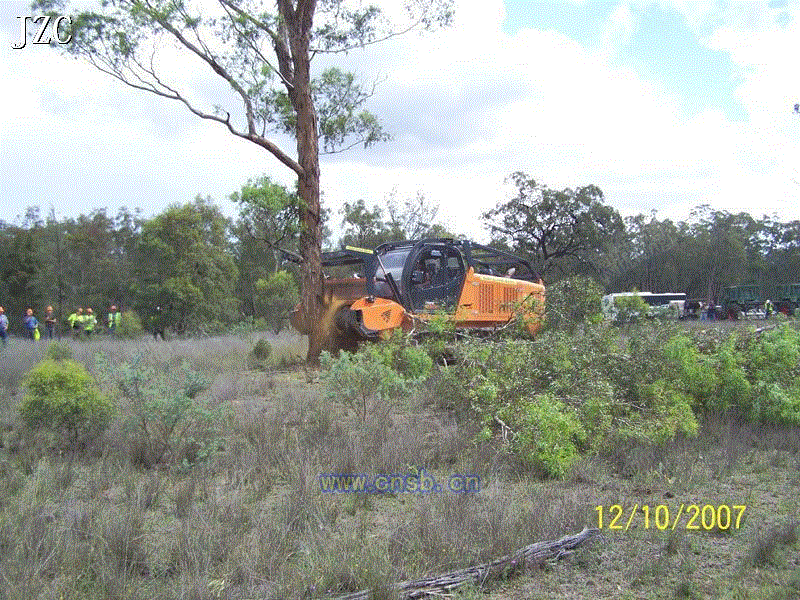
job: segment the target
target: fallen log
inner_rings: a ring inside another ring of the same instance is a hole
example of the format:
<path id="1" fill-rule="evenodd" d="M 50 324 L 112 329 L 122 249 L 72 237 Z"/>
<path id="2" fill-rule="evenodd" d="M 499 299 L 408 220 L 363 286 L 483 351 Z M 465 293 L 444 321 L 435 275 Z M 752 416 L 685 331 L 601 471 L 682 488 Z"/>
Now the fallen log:
<path id="1" fill-rule="evenodd" d="M 599 535 L 601 530 L 584 528 L 581 532 L 563 537 L 558 540 L 536 542 L 520 549 L 513 553 L 488 563 L 454 571 L 441 575 L 397 583 L 392 586 L 399 600 L 413 600 L 433 596 L 440 596 L 470 583 L 479 587 L 490 581 L 506 577 L 521 572 L 530 567 L 538 565 L 548 560 L 557 560 L 572 553 L 580 544 Z M 363 590 L 336 598 L 336 600 L 368 600 L 371 590 Z"/>

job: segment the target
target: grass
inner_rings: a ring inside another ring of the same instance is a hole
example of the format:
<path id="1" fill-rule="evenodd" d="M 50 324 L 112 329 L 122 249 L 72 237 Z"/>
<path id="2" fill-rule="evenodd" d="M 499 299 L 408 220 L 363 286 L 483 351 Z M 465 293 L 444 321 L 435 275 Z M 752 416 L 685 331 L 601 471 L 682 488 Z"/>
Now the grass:
<path id="1" fill-rule="evenodd" d="M 800 434 L 796 428 L 753 426 L 722 416 L 706 419 L 697 438 L 676 440 L 661 447 L 637 446 L 583 459 L 565 481 L 542 481 L 490 442 L 475 443 L 476 425 L 441 407 L 429 391 L 384 419 L 360 419 L 344 406 L 326 400 L 313 376 L 287 365 L 304 352 L 300 338 L 271 336 L 271 369 L 249 371 L 247 356 L 258 336 L 193 340 L 68 342 L 77 360 L 95 369 L 94 353 L 103 352 L 114 365 L 144 353 L 151 361 L 173 368 L 184 362 L 209 376 L 210 386 L 200 395 L 212 405 L 229 404 L 234 414 L 222 433 L 222 450 L 191 468 L 176 462 L 146 468 L 132 456 L 124 405 L 102 439 L 72 462 L 45 439 L 25 431 L 17 415 L 20 376 L 41 358 L 44 346 L 13 342 L 0 356 L 0 578 L 7 598 L 317 598 L 373 587 L 376 597 L 391 597 L 390 583 L 491 560 L 525 545 L 597 525 L 596 505 L 666 505 L 673 511 L 681 504 L 748 504 L 741 529 L 727 532 L 645 529 L 641 518 L 627 531 L 605 531 L 601 541 L 579 549 L 559 564 L 547 564 L 518 579 L 501 582 L 489 590 L 463 589 L 457 597 L 508 600 L 512 598 L 794 598 L 800 586 L 796 515 L 800 512 L 796 491 L 800 485 Z M 421 469 L 442 480 L 452 473 L 479 474 L 482 488 L 478 494 L 322 494 L 317 477 L 319 473 L 407 473 Z"/>

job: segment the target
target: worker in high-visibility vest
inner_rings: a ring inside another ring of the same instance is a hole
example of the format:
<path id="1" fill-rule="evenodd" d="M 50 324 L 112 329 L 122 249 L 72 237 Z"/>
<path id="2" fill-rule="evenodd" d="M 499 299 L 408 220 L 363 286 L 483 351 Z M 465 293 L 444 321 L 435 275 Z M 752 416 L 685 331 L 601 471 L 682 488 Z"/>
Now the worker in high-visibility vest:
<path id="1" fill-rule="evenodd" d="M 116 305 L 112 305 L 108 314 L 107 321 L 109 332 L 112 338 L 115 338 L 117 329 L 121 321 L 121 312 L 118 310 Z"/>
<path id="2" fill-rule="evenodd" d="M 86 315 L 84 315 L 84 328 L 87 339 L 91 336 L 97 323 L 97 320 L 93 313 L 92 307 L 91 309 L 90 307 L 86 309 Z"/>
<path id="3" fill-rule="evenodd" d="M 82 326 L 83 308 L 79 306 L 74 312 L 69 315 L 68 320 L 72 334 L 75 339 L 79 338 L 82 330 Z"/>
<path id="4" fill-rule="evenodd" d="M 768 319 L 774 312 L 774 307 L 770 299 L 767 299 L 764 305 L 765 317 L 763 318 Z"/>

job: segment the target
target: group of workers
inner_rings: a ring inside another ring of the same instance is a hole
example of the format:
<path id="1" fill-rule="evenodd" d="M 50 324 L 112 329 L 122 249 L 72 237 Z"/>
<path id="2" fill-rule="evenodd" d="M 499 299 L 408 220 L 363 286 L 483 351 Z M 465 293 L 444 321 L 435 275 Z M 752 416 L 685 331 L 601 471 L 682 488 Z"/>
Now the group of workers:
<path id="1" fill-rule="evenodd" d="M 31 308 L 26 309 L 23 319 L 25 337 L 33 342 L 43 336 L 47 339 L 55 338 L 57 320 L 52 307 L 47 305 L 44 316 L 44 333 L 40 332 L 39 327 L 40 323 L 34 314 Z M 98 321 L 91 308 L 78 307 L 67 319 L 71 331 L 74 338 L 90 338 L 96 329 Z M 112 305 L 107 316 L 106 326 L 112 338 L 116 337 L 117 329 L 120 325 L 122 316 L 116 305 Z M 3 346 L 7 345 L 8 333 L 8 318 L 0 305 L 0 336 Z"/>

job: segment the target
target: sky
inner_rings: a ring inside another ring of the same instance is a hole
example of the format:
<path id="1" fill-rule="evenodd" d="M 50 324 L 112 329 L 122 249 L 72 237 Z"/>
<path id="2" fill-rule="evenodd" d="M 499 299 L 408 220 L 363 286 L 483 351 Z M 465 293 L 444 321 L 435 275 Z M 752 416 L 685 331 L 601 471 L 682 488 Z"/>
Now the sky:
<path id="1" fill-rule="evenodd" d="M 361 199 L 381 207 L 392 194 L 400 200 L 422 194 L 439 208 L 439 220 L 452 231 L 486 240 L 481 214 L 514 196 L 507 176 L 518 170 L 552 189 L 596 184 L 622 216 L 655 212 L 659 218 L 686 219 L 695 205 L 707 204 L 716 209 L 800 220 L 800 115 L 792 111 L 800 96 L 800 1 L 737 2 L 683 1 L 564 1 L 486 0 L 479 3 L 456 0 L 454 24 L 445 30 L 425 35 L 410 34 L 331 60 L 314 60 L 318 71 L 332 63 L 354 71 L 364 83 L 378 82 L 368 106 L 393 138 L 387 142 L 321 158 L 323 202 L 334 211 L 333 226 L 337 226 L 341 204 Z M 113 215 L 122 205 L 151 217 L 170 205 L 209 195 L 229 217 L 238 213 L 229 196 L 249 179 L 262 175 L 292 187 L 294 174 L 264 150 L 232 136 L 219 124 L 197 119 L 182 105 L 131 89 L 82 62 L 64 57 L 46 45 L 12 49 L 20 37 L 18 16 L 31 14 L 28 2 L 0 2 L 0 220 L 15 222 L 34 204 L 62 219 L 105 207 Z M 166 55 L 179 83 L 206 108 L 224 96 L 202 65 Z M 294 156 L 294 141 L 281 134 L 270 138 Z"/>

